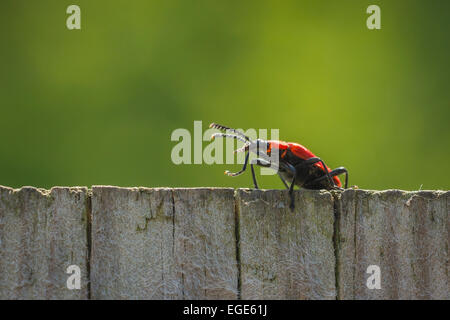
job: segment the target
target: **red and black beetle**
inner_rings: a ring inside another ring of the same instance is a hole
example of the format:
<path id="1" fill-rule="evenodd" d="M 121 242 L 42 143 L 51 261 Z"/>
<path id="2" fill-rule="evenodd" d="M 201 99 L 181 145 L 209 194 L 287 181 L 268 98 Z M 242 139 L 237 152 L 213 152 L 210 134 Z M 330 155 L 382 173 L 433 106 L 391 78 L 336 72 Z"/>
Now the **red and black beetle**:
<path id="1" fill-rule="evenodd" d="M 254 185 L 257 190 L 258 188 L 253 164 L 265 167 L 274 167 L 273 162 L 270 162 L 270 155 L 276 148 L 278 152 L 278 161 L 277 165 L 278 173 L 283 183 L 289 191 L 290 199 L 290 208 L 294 210 L 294 202 L 293 191 L 295 185 L 307 189 L 340 189 L 343 185 L 337 176 L 345 173 L 345 188 L 347 188 L 348 182 L 348 172 L 346 168 L 340 167 L 333 170 L 326 166 L 322 160 L 301 144 L 274 140 L 264 140 L 260 139 L 252 140 L 240 131 L 218 124 L 212 123 L 209 128 L 215 128 L 225 132 L 213 134 L 211 138 L 220 137 L 232 138 L 243 141 L 244 145 L 235 152 L 247 152 L 242 170 L 234 173 L 225 170 L 225 174 L 232 176 L 236 176 L 241 174 L 246 170 L 249 159 L 250 152 L 257 153 L 257 158 L 250 163 Z M 286 182 L 289 181 L 290 185 Z"/>

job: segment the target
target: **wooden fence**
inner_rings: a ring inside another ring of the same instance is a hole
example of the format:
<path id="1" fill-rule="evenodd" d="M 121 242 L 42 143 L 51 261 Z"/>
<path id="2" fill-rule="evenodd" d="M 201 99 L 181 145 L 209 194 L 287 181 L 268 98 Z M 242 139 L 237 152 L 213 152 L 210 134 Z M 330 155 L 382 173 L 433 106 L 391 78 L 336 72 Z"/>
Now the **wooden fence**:
<path id="1" fill-rule="evenodd" d="M 124 188 L 95 185 L 91 190 L 85 187 L 41 189 L 26 187 L 19 189 L 0 187 L 0 299 L 450 299 L 449 280 L 449 191 L 427 191 L 409 192 L 394 190 L 381 191 L 351 190 L 337 192 L 301 190 L 295 193 L 296 209 L 290 212 L 287 191 L 216 188 Z M 73 275 L 66 270 L 71 265 L 79 266 L 81 289 L 68 289 L 67 280 Z M 368 278 L 374 275 L 368 271 L 369 266 L 379 267 L 379 289 L 368 286 Z"/>

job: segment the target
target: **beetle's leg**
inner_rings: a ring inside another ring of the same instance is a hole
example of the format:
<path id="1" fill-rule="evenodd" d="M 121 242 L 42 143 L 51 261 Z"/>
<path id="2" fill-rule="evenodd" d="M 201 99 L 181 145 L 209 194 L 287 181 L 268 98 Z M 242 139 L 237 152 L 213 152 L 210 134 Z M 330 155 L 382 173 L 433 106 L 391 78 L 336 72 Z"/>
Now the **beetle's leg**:
<path id="1" fill-rule="evenodd" d="M 259 189 L 257 182 L 255 173 L 254 168 L 254 166 L 252 162 L 251 164 L 251 169 L 253 181 L 255 189 Z"/>
<path id="2" fill-rule="evenodd" d="M 345 189 L 347 189 L 348 183 L 348 170 L 344 167 L 338 167 L 330 172 L 330 176 L 332 177 L 346 173 L 345 174 Z M 308 182 L 308 184 L 311 183 L 316 183 L 321 181 L 325 179 L 326 177 L 327 176 L 323 176 L 321 177 L 316 179 L 312 181 Z"/>
<path id="3" fill-rule="evenodd" d="M 247 153 L 245 159 L 245 161 L 243 167 L 240 171 L 235 173 L 231 173 L 231 172 L 227 170 L 226 172 L 225 170 L 225 174 L 227 174 L 229 176 L 237 176 L 243 173 L 246 169 L 249 158 L 249 153 Z"/>
<path id="4" fill-rule="evenodd" d="M 291 211 L 293 211 L 295 207 L 295 203 L 294 194 L 293 194 L 296 177 L 296 174 L 294 174 L 291 184 L 289 188 L 289 193 L 288 191 L 290 198 L 290 203 L 289 208 L 290 206 Z"/>
<path id="5" fill-rule="evenodd" d="M 284 180 L 278 170 L 278 174 L 288 190 L 289 190 L 288 193 L 290 197 L 290 204 L 289 206 L 291 210 L 293 210 L 295 206 L 294 202 L 294 198 L 293 194 L 296 177 L 297 170 L 294 166 L 287 162 L 280 162 L 280 165 L 281 169 L 289 172 L 292 174 L 293 178 L 290 185 Z"/>
<path id="6" fill-rule="evenodd" d="M 289 189 L 290 201 L 291 199 L 290 206 L 291 210 L 293 210 L 295 206 L 295 202 L 293 193 L 296 180 L 297 170 L 301 168 L 313 165 L 320 162 L 323 166 L 324 170 L 325 168 L 326 176 L 324 177 L 328 177 L 330 183 L 333 185 L 333 183 L 329 172 L 326 165 L 325 164 L 321 159 L 317 157 L 313 157 L 305 160 L 296 166 L 295 167 L 288 163 L 284 163 L 285 166 L 287 170 L 288 170 L 293 174 L 293 178 L 290 186 Z"/>
<path id="7" fill-rule="evenodd" d="M 280 178 L 284 185 L 285 185 L 286 189 L 289 189 L 289 186 L 285 180 L 280 173 L 279 171 L 278 174 Z"/>
<path id="8" fill-rule="evenodd" d="M 258 159 L 255 159 L 250 162 L 252 174 L 253 181 L 255 189 L 259 189 L 257 182 L 254 168 L 254 164 L 265 167 L 269 167 L 271 166 L 270 162 L 260 158 L 256 158 Z"/>
<path id="9" fill-rule="evenodd" d="M 264 167 L 271 167 L 274 165 L 273 164 L 266 160 L 261 158 L 258 158 L 251 161 L 251 167 L 253 180 L 255 188 L 258 189 L 258 186 L 256 180 L 256 176 L 254 170 L 254 164 Z M 286 187 L 288 190 L 289 188 L 289 186 L 284 179 L 280 174 L 280 168 L 276 168 L 279 176 L 282 181 Z M 290 170 L 295 170 L 293 166 L 290 166 L 293 168 Z"/>
<path id="10" fill-rule="evenodd" d="M 312 157 L 312 158 L 307 159 L 300 163 L 295 167 L 297 169 L 311 165 L 313 165 L 320 162 L 322 165 L 324 169 L 326 174 L 324 177 L 328 179 L 331 186 L 335 185 L 334 184 L 332 178 L 328 169 L 324 162 L 320 158 L 316 157 Z"/>
<path id="11" fill-rule="evenodd" d="M 251 161 L 251 164 L 255 164 L 259 166 L 266 167 L 270 167 L 271 165 L 272 164 L 268 161 L 264 159 L 260 158 L 256 158 Z"/>
<path id="12" fill-rule="evenodd" d="M 333 176 L 339 175 L 341 174 L 345 174 L 345 181 L 344 188 L 347 189 L 348 183 L 348 170 L 344 167 L 339 167 L 331 171 L 330 174 L 331 175 L 333 173 L 332 177 Z"/>
<path id="13" fill-rule="evenodd" d="M 282 170 L 283 169 L 290 172 L 293 176 L 295 175 L 296 171 L 295 167 L 289 163 L 285 162 L 280 162 L 280 166 Z"/>

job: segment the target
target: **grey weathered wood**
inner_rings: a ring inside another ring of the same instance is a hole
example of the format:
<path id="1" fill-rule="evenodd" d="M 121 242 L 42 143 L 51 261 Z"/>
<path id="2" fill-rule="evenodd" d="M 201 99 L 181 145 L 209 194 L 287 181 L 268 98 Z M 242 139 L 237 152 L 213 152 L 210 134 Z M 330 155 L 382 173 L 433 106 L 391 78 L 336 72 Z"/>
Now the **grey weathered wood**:
<path id="1" fill-rule="evenodd" d="M 0 186 L 0 299 L 207 299 L 255 299 L 450 299 L 449 262 L 450 223 L 448 217 L 450 192 L 438 191 L 406 192 L 397 190 L 381 191 L 354 190 L 338 191 L 296 191 L 296 212 L 291 212 L 287 207 L 289 199 L 286 191 L 266 190 L 196 188 L 188 189 L 99 187 L 90 192 L 87 188 L 53 188 L 49 191 L 30 187 L 15 189 Z M 366 282 L 369 276 L 366 272 L 368 265 L 378 265 L 381 269 L 381 290 L 367 289 Z M 81 290 L 68 290 L 66 268 L 77 264 L 81 270 Z"/>
<path id="2" fill-rule="evenodd" d="M 319 192 L 303 190 L 295 193 L 296 209 L 292 213 L 288 207 L 289 200 L 287 191 L 271 190 L 261 190 L 253 191 L 241 189 L 237 191 L 237 204 L 239 220 L 239 240 L 242 298 L 247 299 L 335 299 L 335 259 L 333 243 L 334 217 L 333 197 L 329 192 L 323 191 Z"/>
<path id="3" fill-rule="evenodd" d="M 88 250 L 87 228 L 89 211 L 88 194 L 87 188 L 68 188 L 54 187 L 50 191 L 28 187 L 13 189 L 0 186 L 0 299 L 88 299 L 88 270 L 87 266 Z M 81 290 L 68 290 L 66 283 L 69 276 L 66 271 L 69 265 L 76 265 L 80 267 L 81 275 Z"/>
<path id="4" fill-rule="evenodd" d="M 235 225 L 233 189 L 159 189 L 103 187 L 93 187 L 92 252 L 92 298 L 97 299 L 231 299 L 237 298 L 237 275 Z"/>
<path id="5" fill-rule="evenodd" d="M 448 274 L 449 264 L 449 235 L 450 227 L 448 217 L 449 212 L 448 203 L 450 192 L 436 191 L 407 192 L 395 190 L 381 191 L 347 190 L 341 194 L 338 202 L 339 214 L 339 246 L 338 250 L 339 298 L 344 299 L 450 299 Z M 368 276 L 366 270 L 369 265 L 378 265 L 381 270 L 381 289 L 368 289 L 366 283 Z"/>

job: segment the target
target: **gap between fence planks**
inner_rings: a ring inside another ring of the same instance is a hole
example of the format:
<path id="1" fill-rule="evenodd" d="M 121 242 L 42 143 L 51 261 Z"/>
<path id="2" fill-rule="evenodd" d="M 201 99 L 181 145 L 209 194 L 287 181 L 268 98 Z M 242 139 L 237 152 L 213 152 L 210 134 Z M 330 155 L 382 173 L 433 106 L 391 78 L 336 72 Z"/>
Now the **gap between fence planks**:
<path id="1" fill-rule="evenodd" d="M 449 242 L 450 224 L 448 218 L 449 191 L 427 191 L 409 192 L 394 190 L 381 191 L 349 190 L 338 192 L 300 190 L 295 193 L 296 208 L 294 212 L 289 211 L 287 191 L 220 188 L 123 188 L 107 186 L 95 186 L 90 189 L 83 187 L 55 187 L 49 190 L 26 187 L 19 189 L 0 187 L 0 299 L 449 299 Z M 81 290 L 68 290 L 66 268 L 75 264 L 81 269 Z M 381 289 L 367 289 L 368 265 L 379 265 L 381 272 Z"/>

